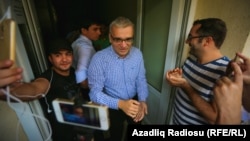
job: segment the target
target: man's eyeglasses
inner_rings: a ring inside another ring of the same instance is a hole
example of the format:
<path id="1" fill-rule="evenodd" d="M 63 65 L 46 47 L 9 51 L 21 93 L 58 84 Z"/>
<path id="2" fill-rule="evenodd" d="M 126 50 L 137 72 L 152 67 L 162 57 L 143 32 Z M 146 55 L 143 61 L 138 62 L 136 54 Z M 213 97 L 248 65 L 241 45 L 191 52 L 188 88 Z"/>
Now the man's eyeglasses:
<path id="1" fill-rule="evenodd" d="M 131 44 L 133 41 L 133 37 L 128 38 L 124 39 L 113 37 L 111 33 L 110 35 L 112 39 L 115 43 L 120 44 L 123 42 L 125 42 L 127 44 Z"/>
<path id="2" fill-rule="evenodd" d="M 196 36 L 188 35 L 187 40 L 190 41 L 195 38 L 200 38 L 209 37 L 207 36 L 203 36 L 205 35 L 201 36 Z"/>

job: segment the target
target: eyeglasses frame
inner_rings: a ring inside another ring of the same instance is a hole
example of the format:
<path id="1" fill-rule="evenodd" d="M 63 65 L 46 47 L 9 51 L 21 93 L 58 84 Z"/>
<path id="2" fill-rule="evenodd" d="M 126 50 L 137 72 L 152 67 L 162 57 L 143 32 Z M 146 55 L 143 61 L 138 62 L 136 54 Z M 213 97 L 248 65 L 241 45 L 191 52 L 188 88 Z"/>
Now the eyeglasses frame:
<path id="1" fill-rule="evenodd" d="M 135 38 L 132 37 L 124 39 L 119 38 L 115 37 L 110 33 L 110 36 L 114 42 L 120 44 L 124 42 L 127 44 L 132 44 L 133 43 L 133 39 Z"/>

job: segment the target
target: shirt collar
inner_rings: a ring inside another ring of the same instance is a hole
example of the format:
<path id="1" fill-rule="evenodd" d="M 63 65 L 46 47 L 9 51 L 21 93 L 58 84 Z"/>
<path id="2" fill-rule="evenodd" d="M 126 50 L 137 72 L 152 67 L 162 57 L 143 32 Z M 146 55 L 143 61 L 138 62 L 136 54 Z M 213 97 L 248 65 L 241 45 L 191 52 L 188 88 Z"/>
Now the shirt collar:
<path id="1" fill-rule="evenodd" d="M 92 41 L 88 38 L 85 36 L 81 34 L 80 37 L 81 38 L 92 45 Z"/>

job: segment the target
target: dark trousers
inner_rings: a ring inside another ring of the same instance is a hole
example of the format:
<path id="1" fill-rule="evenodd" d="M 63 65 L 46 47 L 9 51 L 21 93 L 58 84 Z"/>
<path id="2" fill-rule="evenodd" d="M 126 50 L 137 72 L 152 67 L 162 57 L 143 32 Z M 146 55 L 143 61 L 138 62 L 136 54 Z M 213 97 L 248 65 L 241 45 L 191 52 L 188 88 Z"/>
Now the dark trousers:
<path id="1" fill-rule="evenodd" d="M 139 122 L 134 122 L 132 118 L 128 116 L 121 110 L 119 110 L 109 109 L 110 127 L 108 131 L 109 133 L 109 137 L 105 139 L 104 136 L 104 132 L 100 130 L 96 130 L 94 133 L 94 135 L 95 141 L 122 141 L 124 136 L 124 141 L 127 141 L 127 136 L 126 132 L 127 127 L 125 122 L 127 122 L 127 124 L 142 124 Z"/>

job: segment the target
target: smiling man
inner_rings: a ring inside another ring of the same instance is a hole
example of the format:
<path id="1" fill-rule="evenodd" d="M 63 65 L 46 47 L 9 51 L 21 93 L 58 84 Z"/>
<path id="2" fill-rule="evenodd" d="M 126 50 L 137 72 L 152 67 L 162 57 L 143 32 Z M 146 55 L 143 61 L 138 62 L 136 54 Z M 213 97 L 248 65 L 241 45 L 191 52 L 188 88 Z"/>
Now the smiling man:
<path id="1" fill-rule="evenodd" d="M 221 53 L 220 49 L 225 39 L 227 31 L 226 23 L 222 20 L 217 18 L 206 18 L 204 19 L 195 20 L 187 38 L 185 43 L 189 45 L 190 55 L 185 61 L 182 68 L 176 68 L 172 70 L 168 70 L 166 73 L 166 79 L 169 84 L 174 87 L 178 87 L 175 95 L 176 97 L 174 103 L 173 123 L 177 125 L 198 125 L 215 124 L 218 113 L 213 97 L 213 88 L 217 80 L 221 77 L 225 75 L 226 67 L 229 62 L 229 58 Z"/>
<path id="2" fill-rule="evenodd" d="M 134 24 L 127 18 L 123 17 L 119 17 L 110 23 L 110 29 L 109 38 L 111 45 L 105 49 L 97 52 L 93 57 L 90 63 L 88 71 L 88 79 L 90 90 L 90 94 L 89 94 L 91 101 L 100 104 L 109 106 L 110 128 L 109 130 L 110 134 L 110 140 L 114 141 L 118 141 L 122 140 L 122 135 L 124 127 L 124 121 L 127 121 L 128 124 L 139 124 L 144 117 L 147 112 L 147 107 L 146 100 L 148 96 L 148 91 L 146 78 L 145 73 L 146 73 L 142 54 L 138 48 L 132 46 L 133 42 L 134 30 Z M 95 139 L 96 141 L 103 140 L 99 135 L 101 135 L 97 130 Z"/>
<path id="3" fill-rule="evenodd" d="M 24 101 L 29 101 L 39 99 L 42 108 L 44 112 L 44 116 L 48 119 L 51 126 L 52 132 L 52 139 L 55 141 L 71 141 L 75 139 L 79 135 L 91 136 L 89 140 L 93 139 L 92 138 L 92 129 L 83 129 L 82 127 L 82 132 L 79 133 L 75 126 L 63 124 L 57 121 L 55 114 L 55 110 L 53 108 L 52 104 L 53 100 L 58 98 L 71 100 L 81 94 L 77 91 L 80 87 L 76 82 L 75 70 L 71 67 L 73 59 L 73 51 L 69 43 L 65 39 L 57 38 L 52 40 L 49 44 L 48 49 L 48 59 L 52 66 L 35 78 L 36 79 L 29 83 L 24 83 L 16 84 L 16 86 L 11 88 L 10 93 L 20 99 Z"/>

